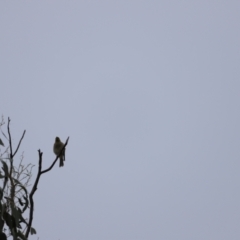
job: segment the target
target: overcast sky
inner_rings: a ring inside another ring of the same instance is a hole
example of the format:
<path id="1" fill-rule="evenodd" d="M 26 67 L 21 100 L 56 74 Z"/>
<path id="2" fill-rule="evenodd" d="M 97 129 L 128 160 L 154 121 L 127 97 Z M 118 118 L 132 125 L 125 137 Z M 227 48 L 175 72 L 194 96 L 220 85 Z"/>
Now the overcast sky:
<path id="1" fill-rule="evenodd" d="M 38 164 L 38 148 L 43 152 L 43 164 L 46 169 L 55 158 L 52 149 L 55 137 L 59 136 L 64 141 L 70 135 L 65 165 L 62 169 L 57 164 L 52 171 L 42 176 L 35 197 L 34 226 L 38 234 L 29 239 L 52 240 L 194 240 L 240 240 L 240 234 L 240 56 L 240 1 L 206 0 L 162 0 L 80 1 L 45 0 L 41 1 L 0 1 L 0 114 L 12 118 L 11 126 L 15 147 L 23 131 L 27 130 L 19 155 L 24 151 L 24 162 Z M 18 155 L 14 161 L 20 161 Z"/>

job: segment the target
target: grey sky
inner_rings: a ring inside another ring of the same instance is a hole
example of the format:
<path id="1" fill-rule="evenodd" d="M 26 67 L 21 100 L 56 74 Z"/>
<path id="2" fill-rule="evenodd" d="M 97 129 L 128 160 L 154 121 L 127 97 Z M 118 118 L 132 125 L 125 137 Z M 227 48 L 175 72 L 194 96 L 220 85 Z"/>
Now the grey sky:
<path id="1" fill-rule="evenodd" d="M 44 167 L 48 167 L 54 159 L 52 148 L 55 136 L 59 136 L 63 141 L 70 136 L 64 168 L 55 167 L 53 171 L 42 177 L 35 199 L 34 225 L 38 234 L 31 239 L 39 239 L 130 240 L 214 240 L 240 240 L 240 147 L 240 13 L 240 1 L 205 0 L 197 1 L 147 1 L 0 1 L 0 42 L 1 114 L 12 119 L 12 131 L 16 143 L 23 130 L 28 130 L 22 146 L 26 162 L 38 163 L 37 149 L 44 151 Z"/>

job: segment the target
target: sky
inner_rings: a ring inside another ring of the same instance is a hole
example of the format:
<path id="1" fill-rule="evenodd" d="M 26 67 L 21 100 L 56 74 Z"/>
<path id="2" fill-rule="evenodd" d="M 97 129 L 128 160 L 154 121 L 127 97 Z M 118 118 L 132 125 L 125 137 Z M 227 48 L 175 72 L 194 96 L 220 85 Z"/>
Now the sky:
<path id="1" fill-rule="evenodd" d="M 70 137 L 66 152 L 66 160 L 63 168 L 55 166 L 53 170 L 42 176 L 36 193 L 33 226 L 38 232 L 29 239 L 61 240 L 65 239 L 100 240 L 240 240 L 240 126 L 240 1 L 210 0 L 193 1 L 189 0 L 162 0 L 80 1 L 45 0 L 41 1 L 0 1 L 0 57 L 1 115 L 11 118 L 11 129 L 15 148 L 24 129 L 26 134 L 19 152 L 14 161 L 18 164 L 20 156 L 24 151 L 24 162 L 34 164 L 32 183 L 36 175 L 38 162 L 38 148 L 43 152 L 43 169 L 49 167 L 55 158 L 52 150 L 55 137 L 59 136 L 63 142 Z"/>

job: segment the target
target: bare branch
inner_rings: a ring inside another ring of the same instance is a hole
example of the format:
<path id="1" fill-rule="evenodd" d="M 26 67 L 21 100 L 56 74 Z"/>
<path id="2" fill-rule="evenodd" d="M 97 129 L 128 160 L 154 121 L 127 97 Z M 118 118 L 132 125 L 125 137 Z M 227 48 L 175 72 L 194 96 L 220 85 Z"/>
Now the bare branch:
<path id="1" fill-rule="evenodd" d="M 12 154 L 12 143 L 10 131 L 10 121 L 11 121 L 9 117 L 8 118 L 8 124 L 7 129 L 8 127 L 8 134 L 9 138 L 8 141 L 9 139 L 10 151 L 10 157 L 12 160 L 13 155 Z"/>
<path id="2" fill-rule="evenodd" d="M 29 195 L 30 202 L 30 206 L 29 221 L 27 229 L 25 236 L 27 239 L 28 237 L 31 229 L 33 217 L 34 205 L 33 196 L 37 189 L 37 188 L 40 178 L 41 175 L 51 170 L 56 163 L 59 158 L 59 157 L 65 149 L 66 145 L 67 146 L 69 139 L 69 137 L 68 137 L 60 153 L 56 158 L 50 167 L 43 171 L 42 170 L 42 154 L 43 154 L 40 150 L 40 149 L 38 150 L 39 158 L 39 163 L 37 176 L 31 192 Z"/>
<path id="3" fill-rule="evenodd" d="M 38 173 L 36 179 L 31 192 L 29 195 L 30 204 L 30 208 L 29 219 L 27 230 L 25 236 L 27 239 L 32 225 L 33 216 L 34 206 L 33 196 L 36 190 L 37 190 L 37 186 L 41 175 L 42 163 L 42 154 L 43 154 L 39 149 L 38 152 L 39 156 L 39 160 Z"/>
<path id="4" fill-rule="evenodd" d="M 15 151 L 12 157 L 14 157 L 18 150 L 21 144 L 22 140 L 23 139 L 26 132 L 26 131 L 25 129 L 21 138 Z"/>

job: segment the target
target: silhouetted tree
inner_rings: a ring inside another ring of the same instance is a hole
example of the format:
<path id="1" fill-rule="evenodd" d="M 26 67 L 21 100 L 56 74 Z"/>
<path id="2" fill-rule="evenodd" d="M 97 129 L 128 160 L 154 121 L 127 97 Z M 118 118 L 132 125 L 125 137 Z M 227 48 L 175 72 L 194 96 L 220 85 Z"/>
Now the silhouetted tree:
<path id="1" fill-rule="evenodd" d="M 16 166 L 14 159 L 19 149 L 26 132 L 25 129 L 22 135 L 15 150 L 13 148 L 12 139 L 10 129 L 10 120 L 8 117 L 7 129 L 7 133 L 6 135 L 2 129 L 2 127 L 5 123 L 3 117 L 0 124 L 0 128 L 3 138 L 0 138 L 0 159 L 2 166 L 2 170 L 0 170 L 0 240 L 5 240 L 11 237 L 15 240 L 27 240 L 29 237 L 29 233 L 36 234 L 36 230 L 32 227 L 34 206 L 34 201 L 33 196 L 37 189 L 40 178 L 43 174 L 51 170 L 59 158 L 58 155 L 49 168 L 42 170 L 42 156 L 43 154 L 39 148 L 38 152 L 38 170 L 37 175 L 32 187 L 31 191 L 28 191 L 32 177 L 32 170 L 33 166 L 31 163 L 26 165 L 23 164 L 23 153 L 20 157 L 20 163 Z M 68 137 L 59 155 L 61 155 L 68 143 L 69 137 Z"/>

